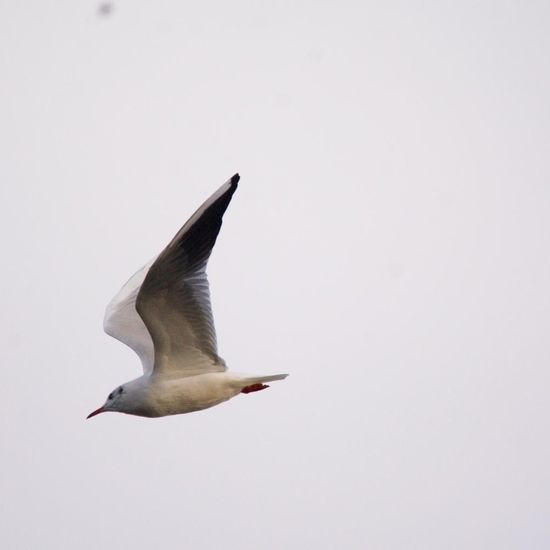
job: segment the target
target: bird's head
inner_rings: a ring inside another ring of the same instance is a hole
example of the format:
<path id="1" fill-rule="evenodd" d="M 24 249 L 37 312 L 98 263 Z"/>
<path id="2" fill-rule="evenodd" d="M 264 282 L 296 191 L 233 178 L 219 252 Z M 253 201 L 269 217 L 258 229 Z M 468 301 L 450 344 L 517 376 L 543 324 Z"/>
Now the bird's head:
<path id="1" fill-rule="evenodd" d="M 96 415 L 104 412 L 115 411 L 122 411 L 125 398 L 125 388 L 121 385 L 112 391 L 108 396 L 104 404 L 99 408 L 90 413 L 87 417 L 88 419 Z"/>

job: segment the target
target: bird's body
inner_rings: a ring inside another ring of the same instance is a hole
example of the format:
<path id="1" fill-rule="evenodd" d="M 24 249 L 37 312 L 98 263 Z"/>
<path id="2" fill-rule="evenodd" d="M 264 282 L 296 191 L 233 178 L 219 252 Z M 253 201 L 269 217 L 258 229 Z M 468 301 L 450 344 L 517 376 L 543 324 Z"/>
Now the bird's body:
<path id="1" fill-rule="evenodd" d="M 260 377 L 253 377 L 243 376 L 227 372 L 201 374 L 188 377 L 159 377 L 144 375 L 122 385 L 123 391 L 117 402 L 118 407 L 117 412 L 147 417 L 157 417 L 180 414 L 198 411 L 217 405 L 234 397 L 240 393 L 247 393 L 254 390 L 256 384 L 262 385 L 266 382 L 284 378 L 287 375 L 279 375 Z"/>
<path id="2" fill-rule="evenodd" d="M 283 379 L 288 375 L 246 376 L 228 372 L 224 361 L 218 355 L 206 273 L 206 265 L 220 229 L 223 215 L 237 186 L 239 176 L 235 175 L 211 196 L 194 214 L 157 258 L 148 263 L 127 282 L 107 307 L 104 323 L 105 332 L 131 347 L 142 360 L 144 375 L 118 387 L 108 397 L 104 405 L 90 414 L 88 418 L 103 412 L 112 411 L 147 417 L 157 417 L 192 412 L 208 408 L 228 400 L 240 393 L 250 393 L 267 388 L 266 382 Z"/>

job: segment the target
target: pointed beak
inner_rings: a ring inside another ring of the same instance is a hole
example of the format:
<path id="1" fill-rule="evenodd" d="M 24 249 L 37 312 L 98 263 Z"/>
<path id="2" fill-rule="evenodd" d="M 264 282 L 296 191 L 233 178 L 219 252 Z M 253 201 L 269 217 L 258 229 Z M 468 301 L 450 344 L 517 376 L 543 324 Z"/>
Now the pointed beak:
<path id="1" fill-rule="evenodd" d="M 99 408 L 90 413 L 86 418 L 87 419 L 91 418 L 92 417 L 105 411 L 104 407 L 103 406 Z"/>

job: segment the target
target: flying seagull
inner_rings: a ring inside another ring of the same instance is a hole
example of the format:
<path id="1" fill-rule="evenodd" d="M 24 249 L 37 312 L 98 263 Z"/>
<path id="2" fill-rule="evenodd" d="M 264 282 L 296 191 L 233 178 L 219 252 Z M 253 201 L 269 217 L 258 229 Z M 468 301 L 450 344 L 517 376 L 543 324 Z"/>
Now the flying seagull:
<path id="1" fill-rule="evenodd" d="M 228 372 L 224 361 L 218 354 L 206 272 L 207 263 L 222 224 L 222 218 L 238 185 L 239 175 L 235 174 L 212 195 L 190 218 L 161 253 L 130 278 L 106 308 L 104 323 L 105 332 L 132 348 L 140 358 L 143 366 L 143 375 L 118 387 L 111 392 L 102 406 L 89 414 L 87 418 L 110 411 L 148 417 L 156 417 L 193 412 L 217 405 L 241 393 L 245 394 L 262 390 L 269 386 L 265 383 L 286 378 L 287 374 L 260 376 L 239 375 Z"/>

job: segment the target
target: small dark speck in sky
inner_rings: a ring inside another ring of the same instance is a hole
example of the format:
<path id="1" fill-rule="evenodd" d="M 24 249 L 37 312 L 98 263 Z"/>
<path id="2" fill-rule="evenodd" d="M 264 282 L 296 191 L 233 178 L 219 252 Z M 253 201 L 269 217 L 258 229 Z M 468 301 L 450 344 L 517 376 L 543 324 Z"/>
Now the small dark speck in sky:
<path id="1" fill-rule="evenodd" d="M 98 7 L 97 12 L 100 17 L 107 17 L 111 15 L 113 11 L 114 7 L 113 3 L 109 2 L 103 2 L 98 5 Z"/>

